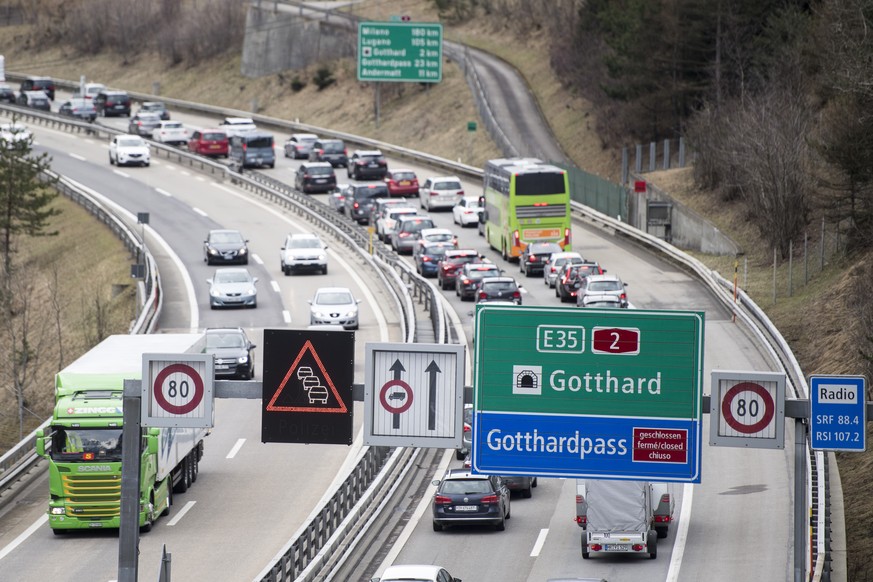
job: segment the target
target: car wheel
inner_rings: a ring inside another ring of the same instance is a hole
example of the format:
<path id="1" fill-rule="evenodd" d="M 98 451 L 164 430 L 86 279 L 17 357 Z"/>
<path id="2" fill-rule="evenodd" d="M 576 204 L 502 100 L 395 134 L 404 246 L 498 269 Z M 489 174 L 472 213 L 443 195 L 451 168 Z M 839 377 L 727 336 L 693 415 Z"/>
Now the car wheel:
<path id="1" fill-rule="evenodd" d="M 525 498 L 530 498 L 532 497 L 532 493 L 531 486 L 527 488 L 522 490 L 522 497 Z"/>
<path id="2" fill-rule="evenodd" d="M 443 530 L 443 526 L 437 523 L 438 522 L 433 522 L 433 531 L 438 532 L 444 531 Z"/>
<path id="3" fill-rule="evenodd" d="M 142 165 L 144 165 L 144 167 L 150 167 L 150 162 L 146 162 Z"/>
<path id="4" fill-rule="evenodd" d="M 109 161 L 110 165 L 115 165 L 115 161 L 112 156 L 113 155 L 109 154 Z"/>
<path id="5" fill-rule="evenodd" d="M 538 481 L 536 477 L 534 477 L 532 481 L 532 487 L 535 488 L 538 486 Z"/>
<path id="6" fill-rule="evenodd" d="M 495 525 L 495 530 L 498 531 L 505 531 L 505 523 L 506 517 L 503 517 L 499 523 Z"/>
<path id="7" fill-rule="evenodd" d="M 649 554 L 649 559 L 657 559 L 657 543 L 658 535 L 654 530 L 650 530 L 648 534 L 647 546 L 647 550 Z"/>
<path id="8" fill-rule="evenodd" d="M 456 460 L 463 460 L 466 456 L 466 455 L 462 450 L 458 449 L 457 448 L 455 452 Z"/>
<path id="9" fill-rule="evenodd" d="M 328 267 L 326 264 L 322 269 L 322 274 L 325 275 L 328 273 Z"/>

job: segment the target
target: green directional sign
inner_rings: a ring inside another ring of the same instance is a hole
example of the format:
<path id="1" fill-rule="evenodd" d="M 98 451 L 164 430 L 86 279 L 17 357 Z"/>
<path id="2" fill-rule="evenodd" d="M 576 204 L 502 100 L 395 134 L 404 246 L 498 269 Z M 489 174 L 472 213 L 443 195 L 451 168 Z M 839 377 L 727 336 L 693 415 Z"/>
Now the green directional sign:
<path id="1" fill-rule="evenodd" d="M 471 468 L 476 472 L 506 475 L 701 482 L 701 447 L 704 314 L 700 312 L 512 306 L 483 304 L 476 307 L 475 328 L 474 414 Z"/>
<path id="2" fill-rule="evenodd" d="M 358 53 L 357 74 L 359 81 L 422 82 L 440 82 L 442 78 L 442 25 L 437 23 L 385 22 L 360 22 L 358 29 Z"/>

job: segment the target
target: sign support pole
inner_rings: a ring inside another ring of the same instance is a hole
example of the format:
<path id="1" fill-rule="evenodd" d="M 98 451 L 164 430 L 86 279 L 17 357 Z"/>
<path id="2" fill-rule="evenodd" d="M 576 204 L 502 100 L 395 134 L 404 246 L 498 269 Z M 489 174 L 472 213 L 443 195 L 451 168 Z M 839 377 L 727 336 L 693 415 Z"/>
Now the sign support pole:
<path id="1" fill-rule="evenodd" d="M 123 398 L 122 466 L 118 574 L 118 582 L 137 582 L 139 545 L 139 504 L 141 448 L 141 380 L 125 380 Z"/>
<path id="2" fill-rule="evenodd" d="M 805 581 L 806 548 L 808 525 L 808 517 L 806 507 L 806 457 L 805 453 L 806 437 L 806 424 L 803 418 L 795 418 L 795 447 L 794 462 L 795 468 L 794 485 L 794 582 L 801 582 Z"/>

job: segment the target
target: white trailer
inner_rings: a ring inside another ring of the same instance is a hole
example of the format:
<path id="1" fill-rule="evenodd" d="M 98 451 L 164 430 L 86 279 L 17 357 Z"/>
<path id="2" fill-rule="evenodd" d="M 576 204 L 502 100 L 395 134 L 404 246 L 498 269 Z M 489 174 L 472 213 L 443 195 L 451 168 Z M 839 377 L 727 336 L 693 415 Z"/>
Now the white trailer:
<path id="1" fill-rule="evenodd" d="M 655 510 L 657 503 L 652 483 L 643 481 L 608 481 L 588 479 L 584 481 L 584 502 L 586 506 L 585 530 L 581 540 L 582 557 L 588 560 L 592 554 L 609 553 L 638 554 L 647 554 L 650 559 L 657 558 L 657 547 L 658 533 L 655 529 Z"/>

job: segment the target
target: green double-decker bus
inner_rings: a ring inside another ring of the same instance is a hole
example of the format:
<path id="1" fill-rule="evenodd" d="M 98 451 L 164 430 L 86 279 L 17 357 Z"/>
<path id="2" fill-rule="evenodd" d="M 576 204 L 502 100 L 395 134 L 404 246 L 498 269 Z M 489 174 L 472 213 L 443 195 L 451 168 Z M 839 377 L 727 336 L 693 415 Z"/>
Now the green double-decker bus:
<path id="1" fill-rule="evenodd" d="M 500 252 L 505 260 L 517 260 L 524 248 L 531 242 L 556 242 L 565 250 L 571 250 L 571 224 L 569 179 L 566 171 L 533 158 L 507 158 L 490 160 L 486 163 L 483 180 L 485 210 L 483 215 L 484 235 L 490 246 Z"/>

